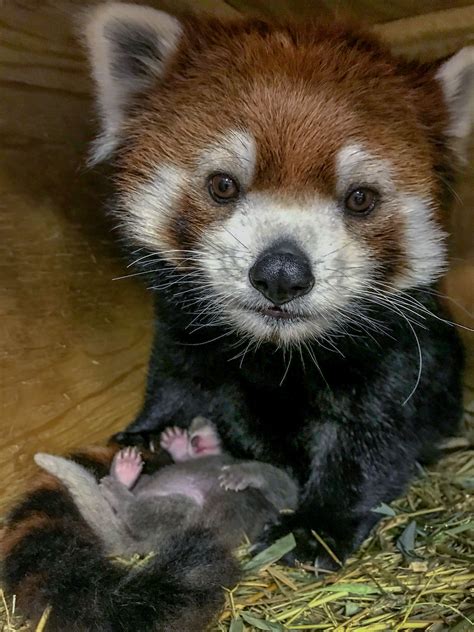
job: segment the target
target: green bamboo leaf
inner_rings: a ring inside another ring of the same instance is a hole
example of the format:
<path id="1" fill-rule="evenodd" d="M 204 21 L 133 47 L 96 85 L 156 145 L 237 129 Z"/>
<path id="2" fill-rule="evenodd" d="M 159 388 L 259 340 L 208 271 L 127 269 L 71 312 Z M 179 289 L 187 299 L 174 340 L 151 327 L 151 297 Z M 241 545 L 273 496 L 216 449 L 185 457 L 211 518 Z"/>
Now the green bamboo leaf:
<path id="1" fill-rule="evenodd" d="M 360 611 L 361 608 L 356 603 L 350 602 L 346 602 L 345 607 L 345 615 L 346 617 L 350 617 L 356 614 Z"/>
<path id="2" fill-rule="evenodd" d="M 398 539 L 396 543 L 397 548 L 403 555 L 406 559 L 411 560 L 419 558 L 414 551 L 416 542 L 417 524 L 415 520 L 412 520 L 407 526 L 402 533 Z"/>
<path id="3" fill-rule="evenodd" d="M 384 516 L 392 517 L 396 516 L 396 513 L 394 509 L 388 505 L 382 502 L 381 504 L 371 510 L 372 512 L 380 514 Z"/>
<path id="4" fill-rule="evenodd" d="M 446 530 L 445 533 L 447 533 L 452 535 L 456 535 L 461 533 L 465 531 L 468 531 L 474 529 L 474 520 L 469 520 L 465 523 L 457 526 Z"/>
<path id="5" fill-rule="evenodd" d="M 450 628 L 451 632 L 472 632 L 474 625 L 474 609 L 465 616 L 456 624 Z"/>
<path id="6" fill-rule="evenodd" d="M 286 554 L 295 548 L 296 544 L 295 537 L 291 533 L 274 542 L 271 546 L 258 554 L 243 566 L 243 570 L 247 572 L 254 571 L 264 566 L 266 566 L 279 560 Z"/>
<path id="7" fill-rule="evenodd" d="M 243 632 L 244 630 L 244 626 L 243 622 L 240 617 L 237 617 L 232 620 L 229 630 L 229 632 Z"/>

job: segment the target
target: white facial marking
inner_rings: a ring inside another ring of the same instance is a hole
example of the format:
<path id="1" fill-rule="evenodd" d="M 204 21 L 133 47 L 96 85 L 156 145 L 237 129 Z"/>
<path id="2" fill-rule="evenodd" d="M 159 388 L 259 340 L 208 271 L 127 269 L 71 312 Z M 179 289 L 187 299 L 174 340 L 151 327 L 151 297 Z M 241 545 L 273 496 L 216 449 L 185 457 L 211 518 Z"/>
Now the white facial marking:
<path id="1" fill-rule="evenodd" d="M 390 163 L 386 160 L 367 151 L 360 144 L 352 144 L 344 147 L 339 151 L 336 160 L 337 192 L 341 197 L 347 190 L 353 184 L 367 185 L 371 184 L 376 188 L 393 193 L 395 191 L 391 173 Z"/>
<path id="2" fill-rule="evenodd" d="M 350 185 L 370 186 L 380 192 L 381 198 L 378 221 L 383 221 L 383 213 L 393 221 L 393 215 L 398 215 L 405 255 L 404 271 L 388 285 L 382 287 L 392 293 L 431 282 L 442 273 L 445 260 L 444 234 L 433 218 L 429 201 L 397 187 L 390 162 L 367 151 L 360 145 L 349 145 L 340 151 L 336 161 L 337 191 L 335 197 L 325 197 L 314 191 L 313 197 L 284 199 L 271 191 L 261 192 L 251 191 L 257 153 L 254 138 L 243 130 L 232 130 L 221 141 L 213 143 L 200 154 L 195 164 L 184 168 L 166 164 L 159 166 L 148 182 L 122 198 L 126 214 L 125 221 L 134 240 L 160 253 L 169 261 L 178 260 L 164 238 L 170 220 L 178 213 L 177 203 L 185 186 L 206 205 L 216 204 L 209 197 L 206 184 L 209 175 L 217 171 L 227 172 L 239 179 L 242 185 L 242 197 L 229 207 L 222 207 L 222 217 L 216 208 L 216 220 L 205 229 L 195 248 L 195 258 L 205 277 L 203 288 L 215 322 L 227 325 L 254 340 L 270 340 L 283 345 L 298 344 L 313 337 L 324 341 L 326 334 L 345 332 L 345 326 L 359 325 L 365 314 L 353 303 L 376 296 L 380 289 L 376 251 L 349 226 L 340 202 Z M 309 259 L 315 282 L 314 287 L 305 295 L 297 297 L 281 307 L 291 317 L 276 319 L 260 312 L 273 306 L 271 302 L 250 283 L 249 272 L 261 254 L 279 241 L 292 241 Z"/>
<path id="3" fill-rule="evenodd" d="M 368 242 L 359 238 L 348 227 L 339 202 L 351 185 L 369 186 L 380 192 L 382 200 L 380 212 L 391 215 L 398 212 L 403 230 L 403 247 L 406 253 L 406 270 L 386 290 L 399 291 L 430 282 L 440 275 L 445 261 L 444 235 L 433 219 L 428 201 L 397 189 L 390 162 L 367 151 L 360 145 L 353 144 L 341 149 L 336 161 L 337 191 L 335 199 L 322 197 L 315 192 L 311 201 L 296 200 L 285 202 L 272 193 L 249 192 L 238 202 L 232 215 L 223 222 L 218 222 L 204 235 L 199 249 L 204 269 L 216 295 L 222 319 L 244 334 L 260 340 L 271 339 L 285 345 L 321 336 L 357 319 L 353 311 L 353 300 L 378 292 L 376 255 Z M 250 284 L 249 271 L 263 251 L 282 240 L 291 240 L 308 256 L 316 283 L 308 294 L 296 298 L 282 308 L 295 316 L 289 320 L 276 320 L 258 313 L 272 304 Z"/>
<path id="4" fill-rule="evenodd" d="M 406 269 L 394 282 L 396 289 L 405 290 L 413 287 L 430 284 L 440 277 L 446 271 L 447 257 L 446 234 L 434 220 L 430 201 L 420 197 L 401 194 L 399 198 L 400 202 L 399 208 L 404 220 L 403 246 L 406 254 Z"/>
<path id="5" fill-rule="evenodd" d="M 175 260 L 174 256 L 166 255 L 168 246 L 162 237 L 170 220 L 177 212 L 176 205 L 184 189 L 205 197 L 208 204 L 207 177 L 217 171 L 228 172 L 238 178 L 243 187 L 250 186 L 253 177 L 256 157 L 255 140 L 246 130 L 230 130 L 223 138 L 209 146 L 200 155 L 194 169 L 186 169 L 166 162 L 156 168 L 146 184 L 137 186 L 136 190 L 123 196 L 121 202 L 126 212 L 125 223 L 129 236 L 142 245 L 155 249 L 168 259 Z"/>
<path id="6" fill-rule="evenodd" d="M 255 171 L 256 153 L 256 144 L 252 135 L 244 130 L 239 130 L 235 129 L 228 132 L 222 139 L 208 147 L 203 151 L 198 160 L 197 169 L 197 174 L 205 178 L 213 172 L 224 172 L 237 177 L 241 184 L 246 187 L 250 186 Z"/>
<path id="7" fill-rule="evenodd" d="M 222 298 L 221 304 L 224 320 L 230 321 L 235 328 L 258 339 L 277 339 L 283 344 L 288 344 L 316 336 L 324 332 L 347 302 L 347 297 L 361 290 L 365 279 L 371 270 L 370 253 L 364 251 L 346 229 L 341 214 L 334 201 L 315 197 L 312 204 L 285 204 L 272 194 L 249 193 L 229 219 L 211 229 L 203 238 L 201 248 L 205 272 Z M 280 240 L 292 240 L 308 257 L 316 280 L 315 287 L 310 293 L 291 301 L 291 312 L 296 317 L 290 321 L 272 322 L 271 318 L 260 315 L 257 311 L 272 306 L 271 302 L 252 286 L 249 279 L 249 271 L 261 253 Z"/>
<path id="8" fill-rule="evenodd" d="M 430 200 L 398 189 L 392 177 L 393 170 L 389 161 L 373 154 L 357 144 L 344 147 L 339 153 L 336 165 L 338 180 L 338 190 L 341 196 L 352 184 L 371 185 L 382 194 L 385 213 L 398 213 L 400 217 L 400 225 L 403 229 L 403 243 L 406 259 L 406 268 L 393 283 L 395 289 L 403 290 L 433 282 L 444 272 L 446 261 L 446 234 L 434 220 Z"/>
<path id="9" fill-rule="evenodd" d="M 166 256 L 166 243 L 162 238 L 170 219 L 177 213 L 176 206 L 181 194 L 183 184 L 188 180 L 186 171 L 170 164 L 165 163 L 156 169 L 155 173 L 146 184 L 142 184 L 133 192 L 122 195 L 121 204 L 125 211 L 124 225 L 129 236 L 136 242 L 157 251 Z"/>
<path id="10" fill-rule="evenodd" d="M 206 182 L 208 176 L 217 171 L 228 172 L 238 178 L 243 187 L 250 186 L 254 172 L 256 155 L 255 142 L 251 134 L 243 130 L 230 130 L 225 136 L 206 148 L 198 158 L 195 169 L 186 169 L 166 162 L 156 168 L 145 184 L 141 184 L 131 193 L 123 194 L 121 202 L 128 216 L 125 223 L 130 237 L 143 245 L 157 250 L 168 259 L 173 260 L 174 256 L 168 257 L 166 251 L 168 246 L 163 238 L 170 220 L 178 212 L 176 206 L 184 189 L 196 195 L 204 195 L 208 204 L 208 196 Z"/>

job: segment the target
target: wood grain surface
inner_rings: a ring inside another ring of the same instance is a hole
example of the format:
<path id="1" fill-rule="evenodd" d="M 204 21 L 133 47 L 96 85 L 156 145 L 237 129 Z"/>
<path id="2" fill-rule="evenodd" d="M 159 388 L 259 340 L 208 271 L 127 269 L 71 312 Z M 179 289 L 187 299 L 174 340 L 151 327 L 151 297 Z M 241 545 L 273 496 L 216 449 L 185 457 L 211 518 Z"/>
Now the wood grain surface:
<path id="1" fill-rule="evenodd" d="M 0 512 L 25 485 L 35 451 L 63 452 L 79 445 L 101 442 L 132 419 L 141 399 L 152 326 L 150 296 L 137 279 L 115 280 L 126 272 L 114 242 L 114 235 L 102 209 L 107 193 L 107 171 L 87 172 L 83 162 L 95 126 L 86 64 L 74 28 L 82 2 L 17 0 L 0 2 L 0 457 Z M 376 27 L 400 51 L 425 57 L 444 55 L 472 40 L 474 29 L 474 5 L 460 1 L 376 2 L 365 0 L 347 2 L 203 0 L 197 3 L 190 0 L 178 4 L 190 8 L 198 6 L 225 16 L 248 10 L 266 14 L 291 12 L 301 15 L 333 9 L 354 13 L 371 22 L 388 22 Z M 446 285 L 455 302 L 456 318 L 473 326 L 466 311 L 474 311 L 474 194 L 472 161 L 459 188 L 460 200 L 453 215 L 453 268 Z M 177 2 L 149 3 L 173 11 Z"/>

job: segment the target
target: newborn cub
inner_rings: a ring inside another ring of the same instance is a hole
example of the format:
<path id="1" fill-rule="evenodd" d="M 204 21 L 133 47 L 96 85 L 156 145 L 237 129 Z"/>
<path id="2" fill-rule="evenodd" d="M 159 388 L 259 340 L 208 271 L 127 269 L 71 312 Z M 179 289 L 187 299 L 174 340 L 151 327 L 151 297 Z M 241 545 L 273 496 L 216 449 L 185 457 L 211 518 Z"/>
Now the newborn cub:
<path id="1" fill-rule="evenodd" d="M 172 533 L 196 525 L 212 528 L 222 542 L 231 548 L 237 546 L 245 535 L 252 541 L 259 537 L 267 523 L 276 521 L 283 510 L 294 510 L 297 504 L 298 490 L 296 483 L 284 471 L 269 464 L 255 461 L 238 461 L 223 453 L 218 435 L 212 423 L 198 416 L 187 431 L 176 427 L 165 429 L 160 438 L 161 445 L 172 457 L 175 462 L 150 475 L 142 474 L 143 461 L 136 448 L 126 448 L 117 453 L 111 465 L 110 473 L 99 482 L 83 467 L 70 460 L 46 454 L 37 454 L 34 459 L 40 466 L 61 480 L 68 489 L 84 519 L 99 536 L 108 553 L 122 556 L 155 552 L 162 541 Z"/>

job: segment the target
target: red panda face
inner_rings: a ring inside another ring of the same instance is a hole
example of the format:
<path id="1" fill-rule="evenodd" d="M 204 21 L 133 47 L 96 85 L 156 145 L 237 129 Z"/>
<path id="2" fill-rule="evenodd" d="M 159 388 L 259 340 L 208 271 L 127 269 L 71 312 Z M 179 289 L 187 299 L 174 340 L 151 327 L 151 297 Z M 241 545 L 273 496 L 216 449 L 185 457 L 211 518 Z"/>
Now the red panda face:
<path id="1" fill-rule="evenodd" d="M 120 126 L 104 143 L 117 146 L 119 214 L 129 240 L 157 255 L 197 286 L 196 312 L 256 340 L 269 340 L 285 345 L 342 331 L 369 318 L 362 306 L 382 304 L 396 310 L 400 294 L 412 288 L 431 285 L 443 272 L 446 261 L 444 224 L 446 183 L 451 178 L 449 135 L 451 121 L 443 86 L 432 68 L 401 63 L 370 37 L 336 24 L 300 26 L 270 26 L 261 22 L 175 21 L 171 23 L 172 56 L 139 99 L 135 97 Z M 129 50 L 131 34 L 142 35 L 140 52 L 133 53 L 143 75 L 144 55 L 164 56 L 150 50 L 149 30 L 143 35 L 135 21 L 127 32 Z M 117 32 L 111 31 L 107 37 L 116 44 Z"/>

